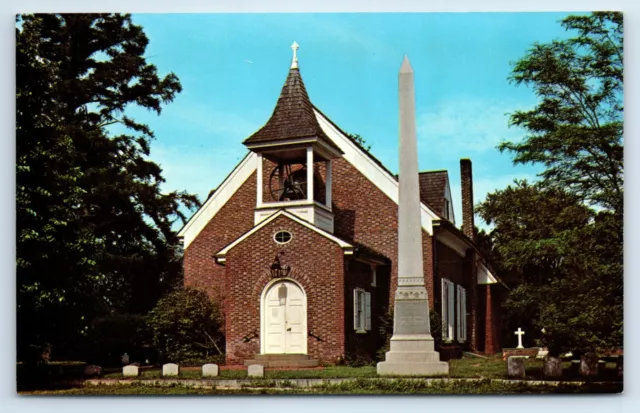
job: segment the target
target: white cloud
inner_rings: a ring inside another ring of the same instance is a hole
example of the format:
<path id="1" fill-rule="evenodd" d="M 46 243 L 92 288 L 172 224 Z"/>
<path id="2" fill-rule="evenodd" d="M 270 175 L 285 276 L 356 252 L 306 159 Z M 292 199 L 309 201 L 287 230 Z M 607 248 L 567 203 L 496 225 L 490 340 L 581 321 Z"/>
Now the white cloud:
<path id="1" fill-rule="evenodd" d="M 419 145 L 429 145 L 438 153 L 483 152 L 494 150 L 499 142 L 505 140 L 518 140 L 522 135 L 522 131 L 515 128 L 508 128 L 508 113 L 525 107 L 521 104 L 505 101 L 486 100 L 467 96 L 459 96 L 439 103 L 434 107 L 418 110 L 417 126 L 419 141 Z"/>

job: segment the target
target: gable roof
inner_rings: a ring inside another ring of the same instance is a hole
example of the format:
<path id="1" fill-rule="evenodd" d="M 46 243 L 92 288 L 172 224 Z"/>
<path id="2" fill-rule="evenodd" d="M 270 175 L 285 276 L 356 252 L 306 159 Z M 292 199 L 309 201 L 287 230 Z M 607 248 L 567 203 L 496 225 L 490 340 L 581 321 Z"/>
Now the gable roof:
<path id="1" fill-rule="evenodd" d="M 432 207 L 437 213 L 442 214 L 444 210 L 446 185 L 448 180 L 448 173 L 445 169 L 438 171 L 427 171 L 419 173 L 419 182 L 420 198 L 422 202 Z"/>
<path id="2" fill-rule="evenodd" d="M 314 114 L 313 106 L 310 100 L 298 68 L 292 68 L 290 70 L 273 112 L 266 124 L 242 143 L 246 145 L 267 142 L 280 142 L 295 138 L 316 137 L 336 149 L 338 147 L 329 139 L 319 124 Z"/>
<path id="3" fill-rule="evenodd" d="M 284 209 L 280 209 L 231 243 L 215 254 L 216 262 L 221 263 L 225 262 L 225 257 L 228 252 L 237 245 L 278 217 L 282 215 L 313 231 L 338 244 L 344 251 L 345 256 L 353 254 L 353 245 L 344 241 L 332 234 L 292 214 Z"/>
<path id="4" fill-rule="evenodd" d="M 343 157 L 397 205 L 399 201 L 397 178 L 374 156 L 333 122 L 311 103 L 303 83 L 298 69 L 291 69 L 273 113 L 268 122 L 259 130 L 242 143 L 246 144 L 259 143 L 282 138 L 301 137 L 300 133 L 313 133 L 318 139 L 325 140 L 331 146 L 343 152 Z M 187 222 L 177 235 L 182 238 L 184 247 L 186 249 L 208 223 L 244 183 L 257 169 L 258 155 L 250 151 L 209 197 L 201 207 Z M 432 221 L 443 216 L 421 199 L 421 226 L 428 234 L 433 235 Z M 308 117 L 311 110 L 312 118 Z M 288 117 L 292 118 L 289 122 Z"/>
<path id="5" fill-rule="evenodd" d="M 397 205 L 399 201 L 399 184 L 397 178 L 378 160 L 365 150 L 338 127 L 321 112 L 316 109 L 315 112 L 319 123 L 325 132 L 343 153 L 344 158 Z M 422 201 L 421 206 L 421 220 L 422 228 L 432 235 L 432 220 L 440 218 L 440 214 L 434 211 L 433 208 L 426 205 Z"/>

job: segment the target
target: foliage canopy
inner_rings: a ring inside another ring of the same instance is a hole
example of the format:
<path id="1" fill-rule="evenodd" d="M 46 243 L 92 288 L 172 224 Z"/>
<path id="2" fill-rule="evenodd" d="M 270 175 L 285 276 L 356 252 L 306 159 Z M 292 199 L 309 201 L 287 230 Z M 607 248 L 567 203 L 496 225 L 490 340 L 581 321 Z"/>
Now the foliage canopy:
<path id="1" fill-rule="evenodd" d="M 48 342 L 70 351 L 82 343 L 92 318 L 117 312 L 144 313 L 181 277 L 181 251 L 172 225 L 178 219 L 185 219 L 180 207 L 193 208 L 199 204 L 196 197 L 183 192 L 162 193 L 162 169 L 149 158 L 153 132 L 149 127 L 127 116 L 127 108 L 134 105 L 160 114 L 163 105 L 172 101 L 181 90 L 180 81 L 173 73 L 161 77 L 144 55 L 148 40 L 141 27 L 133 23 L 129 14 L 43 14 L 18 16 L 16 32 L 17 90 L 16 149 L 18 353 L 29 346 Z"/>
<path id="2" fill-rule="evenodd" d="M 522 325 L 554 354 L 567 351 L 585 353 L 609 350 L 622 345 L 623 285 L 623 24 L 621 12 L 598 12 L 588 15 L 566 17 L 560 24 L 576 36 L 543 44 L 534 44 L 524 57 L 515 63 L 510 81 L 533 88 L 539 100 L 534 109 L 514 112 L 509 121 L 526 132 L 522 141 L 501 143 L 498 149 L 514 154 L 513 163 L 535 163 L 544 165 L 540 181 L 534 184 L 519 180 L 505 189 L 489 194 L 477 211 L 486 222 L 494 226 L 490 233 L 489 251 L 495 265 L 512 288 L 505 303 L 508 330 Z"/>

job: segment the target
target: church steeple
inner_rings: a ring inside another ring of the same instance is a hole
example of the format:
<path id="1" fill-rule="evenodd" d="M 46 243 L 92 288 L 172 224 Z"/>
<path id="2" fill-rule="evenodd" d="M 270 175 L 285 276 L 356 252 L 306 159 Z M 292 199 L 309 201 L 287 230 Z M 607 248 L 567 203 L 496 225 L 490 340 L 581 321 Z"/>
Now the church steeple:
<path id="1" fill-rule="evenodd" d="M 320 126 L 315 116 L 314 110 L 299 70 L 297 53 L 298 45 L 295 41 L 292 46 L 294 52 L 291 66 L 288 75 L 273 112 L 266 124 L 242 143 L 251 149 L 269 142 L 274 144 L 301 138 L 313 138 L 341 154 L 342 153 L 338 148 L 326 135 Z"/>
<path id="2" fill-rule="evenodd" d="M 332 160 L 341 157 L 343 153 L 340 149 L 327 135 L 319 124 L 299 71 L 297 52 L 299 46 L 295 41 L 292 46 L 293 55 L 288 75 L 273 112 L 266 124 L 243 142 L 252 151 L 256 153 L 256 191 L 255 225 L 282 208 L 289 209 L 292 213 L 329 232 L 333 233 L 333 219 L 331 195 L 332 181 Z"/>

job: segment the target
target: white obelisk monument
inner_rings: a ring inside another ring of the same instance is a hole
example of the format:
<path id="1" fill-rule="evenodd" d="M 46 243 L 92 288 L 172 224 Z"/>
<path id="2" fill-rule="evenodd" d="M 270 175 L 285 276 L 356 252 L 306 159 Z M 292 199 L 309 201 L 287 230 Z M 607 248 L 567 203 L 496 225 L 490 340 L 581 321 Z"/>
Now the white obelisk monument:
<path id="1" fill-rule="evenodd" d="M 434 342 L 430 332 L 428 298 L 424 280 L 422 245 L 422 231 L 420 206 L 414 85 L 413 69 L 405 55 L 399 74 L 399 132 L 400 136 L 399 153 L 398 268 L 398 284 L 395 294 L 394 317 L 394 329 L 390 344 L 390 351 L 386 353 L 385 361 L 377 364 L 378 375 L 436 375 L 449 374 L 449 364 L 440 361 L 439 354 L 434 351 Z"/>

